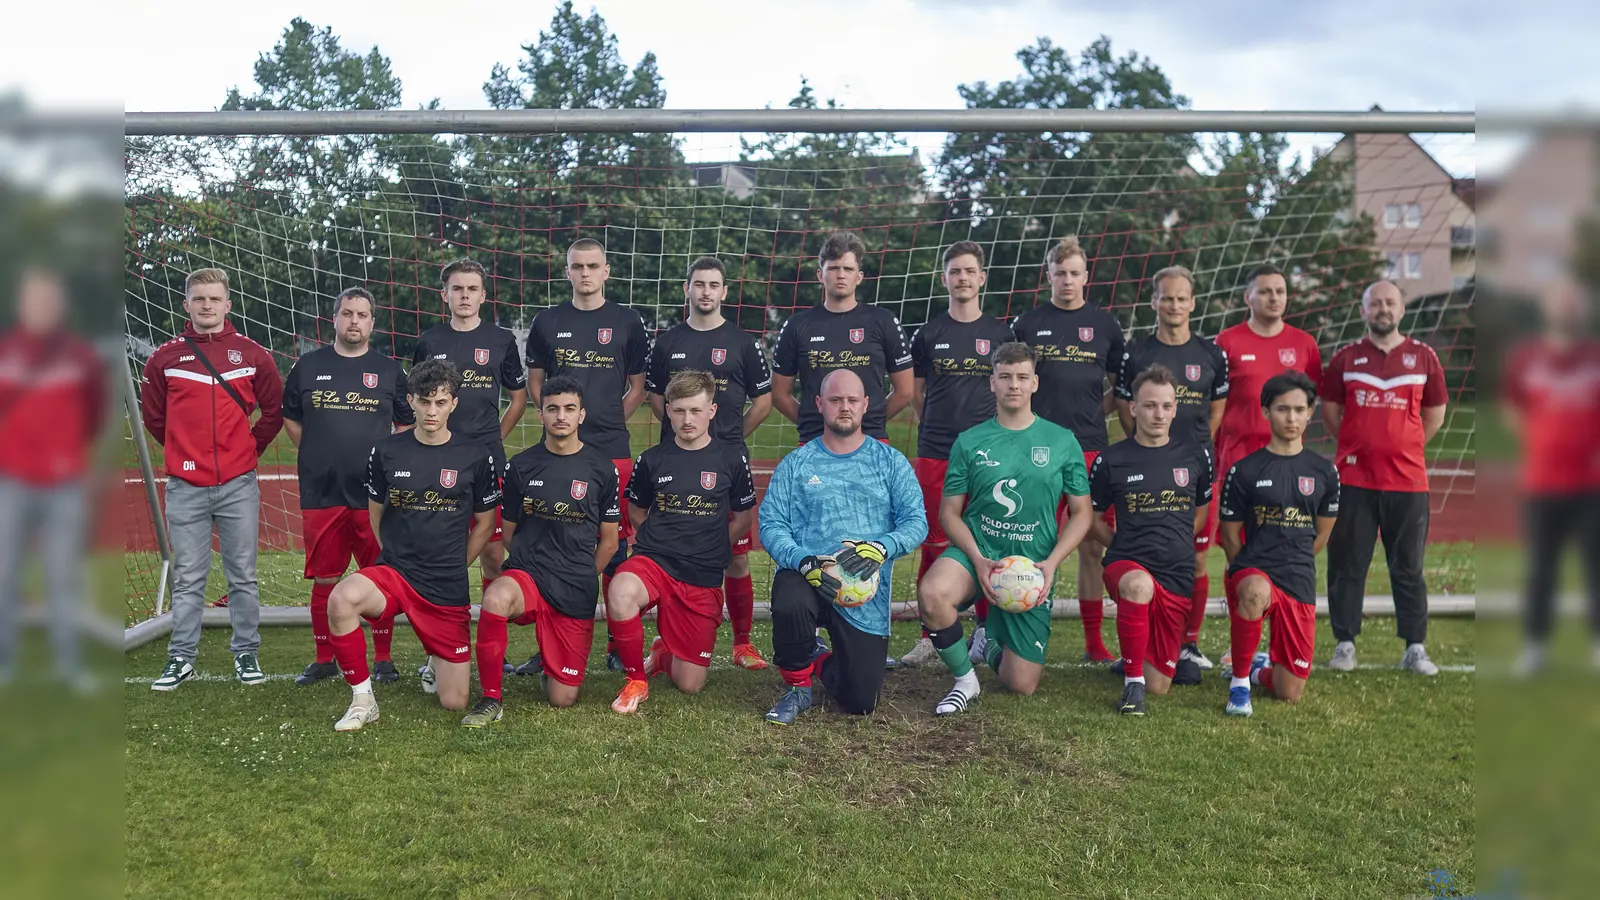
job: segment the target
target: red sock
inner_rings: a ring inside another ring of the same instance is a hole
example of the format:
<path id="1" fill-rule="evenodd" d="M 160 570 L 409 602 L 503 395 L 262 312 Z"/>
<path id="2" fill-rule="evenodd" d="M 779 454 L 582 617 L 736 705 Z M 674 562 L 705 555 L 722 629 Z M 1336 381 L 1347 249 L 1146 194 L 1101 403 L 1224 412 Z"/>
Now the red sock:
<path id="1" fill-rule="evenodd" d="M 328 600 L 335 585 L 314 583 L 311 592 L 310 609 L 315 648 L 315 660 L 318 665 L 334 661 L 333 652 L 329 639 L 330 631 L 328 617 Z"/>
<path id="2" fill-rule="evenodd" d="M 785 684 L 796 687 L 812 687 L 813 664 L 808 664 L 802 669 L 793 671 L 780 669 L 780 674 Z"/>
<path id="3" fill-rule="evenodd" d="M 1104 644 L 1103 635 L 1104 601 L 1100 599 L 1080 600 L 1079 604 L 1084 634 L 1085 649 L 1092 659 L 1109 658 L 1111 655 Z"/>
<path id="4" fill-rule="evenodd" d="M 1259 645 L 1263 629 L 1263 619 L 1247 620 L 1242 617 L 1234 610 L 1230 610 L 1230 641 L 1233 677 L 1246 678 L 1249 674 L 1253 657 Z"/>
<path id="5" fill-rule="evenodd" d="M 389 615 L 371 623 L 373 641 L 374 657 L 376 661 L 387 661 L 392 660 L 391 651 L 393 638 L 394 616 Z"/>
<path id="6" fill-rule="evenodd" d="M 735 644 L 749 644 L 753 620 L 754 593 L 752 576 L 746 575 L 738 578 L 729 577 L 725 579 L 725 599 Z"/>
<path id="7" fill-rule="evenodd" d="M 1124 677 L 1142 677 L 1149 637 L 1149 605 L 1118 600 L 1116 625 L 1120 651 L 1124 664 Z"/>
<path id="8" fill-rule="evenodd" d="M 641 618 L 637 616 L 624 620 L 611 619 L 608 614 L 607 620 L 615 650 L 621 658 L 626 676 L 634 680 L 644 680 L 644 632 Z"/>
<path id="9" fill-rule="evenodd" d="M 821 678 L 825 664 L 833 654 L 832 650 L 821 654 L 814 658 L 809 668 L 811 673 Z"/>
<path id="10" fill-rule="evenodd" d="M 502 697 L 503 669 L 508 641 L 507 617 L 480 610 L 475 651 L 481 689 L 484 697 L 498 700 Z"/>
<path id="11" fill-rule="evenodd" d="M 1257 672 L 1257 684 L 1263 688 L 1270 695 L 1274 695 L 1273 684 L 1274 669 L 1270 664 L 1263 667 Z"/>
<path id="12" fill-rule="evenodd" d="M 338 663 L 345 680 L 352 686 L 357 686 L 370 678 L 367 656 L 366 638 L 362 628 L 358 627 L 345 635 L 330 634 L 329 642 L 335 659 Z"/>
<path id="13" fill-rule="evenodd" d="M 990 606 L 988 599 L 980 593 L 974 606 L 974 613 L 976 621 L 981 625 L 986 621 Z"/>
<path id="14" fill-rule="evenodd" d="M 1206 604 L 1209 597 L 1209 576 L 1203 575 L 1195 578 L 1191 595 L 1191 605 L 1188 612 L 1187 628 L 1185 640 L 1188 644 L 1197 642 L 1206 613 Z"/>

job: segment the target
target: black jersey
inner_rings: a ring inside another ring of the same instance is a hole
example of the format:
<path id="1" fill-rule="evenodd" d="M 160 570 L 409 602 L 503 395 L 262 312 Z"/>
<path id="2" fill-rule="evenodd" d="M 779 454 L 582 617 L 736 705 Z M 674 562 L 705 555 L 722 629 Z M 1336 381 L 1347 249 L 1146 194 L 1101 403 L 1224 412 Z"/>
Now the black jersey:
<path id="1" fill-rule="evenodd" d="M 583 389 L 585 420 L 579 427 L 580 440 L 617 460 L 631 457 L 629 433 L 623 412 L 623 400 L 629 390 L 628 378 L 644 372 L 650 340 L 638 311 L 609 300 L 594 310 L 579 310 L 570 300 L 541 311 L 532 319 L 526 343 L 527 367 L 542 370 L 546 380 L 560 374 L 575 378 Z"/>
<path id="2" fill-rule="evenodd" d="M 516 525 L 508 549 L 507 567 L 529 572 L 544 599 L 558 611 L 568 616 L 590 618 L 594 615 L 598 593 L 595 557 L 601 524 L 620 522 L 618 474 L 609 456 L 584 444 L 575 454 L 557 455 L 540 442 L 511 458 L 504 479 L 503 520 Z"/>
<path id="3" fill-rule="evenodd" d="M 1033 346 L 1039 354 L 1039 389 L 1033 400 L 1034 412 L 1073 432 L 1086 452 L 1102 451 L 1108 443 L 1104 402 L 1106 376 L 1118 376 L 1125 349 L 1123 333 L 1115 316 L 1089 303 L 1068 311 L 1048 302 L 1018 316 L 1011 324 L 1016 339 Z"/>
<path id="4" fill-rule="evenodd" d="M 491 450 L 497 461 L 504 462 L 503 445 L 500 429 L 501 410 L 500 406 L 501 388 L 512 391 L 526 388 L 526 374 L 512 332 L 484 318 L 477 327 L 469 331 L 457 331 L 447 322 L 429 329 L 419 337 L 413 357 L 413 365 L 428 359 L 444 359 L 454 364 L 464 377 L 457 407 L 450 415 L 448 426 L 452 434 L 483 443 Z"/>
<path id="5" fill-rule="evenodd" d="M 1297 601 L 1315 605 L 1317 595 L 1315 557 L 1316 519 L 1337 517 L 1340 485 L 1337 470 L 1329 460 L 1307 449 L 1294 456 L 1282 456 L 1263 447 L 1242 459 L 1226 473 L 1219 509 L 1220 521 L 1243 522 L 1244 547 L 1230 567 L 1230 572 L 1255 568 L 1265 573 L 1275 585 Z"/>
<path id="6" fill-rule="evenodd" d="M 442 445 L 424 445 L 413 430 L 384 437 L 370 452 L 367 479 L 368 499 L 384 506 L 378 534 L 383 549 L 376 563 L 396 569 L 424 599 L 441 606 L 469 606 L 467 543 L 474 513 L 495 509 L 501 501 L 497 464 L 483 442 L 454 435 Z"/>
<path id="7" fill-rule="evenodd" d="M 911 352 L 915 378 L 926 380 L 923 410 L 918 432 L 917 457 L 946 460 L 957 436 L 962 432 L 995 416 L 996 403 L 989 379 L 993 350 L 1013 338 L 1009 328 L 997 319 L 985 315 L 970 323 L 957 322 L 946 310 L 919 328 L 911 340 Z"/>
<path id="8" fill-rule="evenodd" d="M 1210 340 L 1194 335 L 1183 345 L 1164 344 L 1153 334 L 1127 346 L 1122 359 L 1115 392 L 1118 398 L 1132 402 L 1131 384 L 1138 374 L 1153 365 L 1160 364 L 1173 372 L 1177 409 L 1169 434 L 1176 440 L 1197 442 L 1207 447 L 1211 446 L 1210 403 L 1226 399 L 1228 391 L 1228 366 L 1226 355 Z"/>
<path id="9" fill-rule="evenodd" d="M 911 354 L 898 319 L 889 310 L 859 301 L 855 307 L 843 313 L 830 312 L 823 304 L 795 312 L 785 321 L 776 343 L 772 370 L 775 374 L 794 377 L 800 385 L 798 433 L 802 444 L 820 435 L 824 426 L 815 402 L 824 378 L 834 369 L 854 370 L 863 380 L 868 404 L 862 428 L 869 437 L 887 439 L 886 421 L 887 375 L 912 367 Z"/>
<path id="10" fill-rule="evenodd" d="M 296 460 L 301 509 L 340 507 L 367 509 L 367 497 L 365 489 L 366 462 L 373 446 L 392 432 L 392 424 L 413 425 L 415 416 L 407 398 L 406 375 L 399 362 L 372 349 L 357 357 L 342 356 L 330 345 L 305 354 L 294 363 L 286 380 L 282 408 L 285 419 L 300 423 L 303 430 Z"/>
<path id="11" fill-rule="evenodd" d="M 633 539 L 634 551 L 658 563 L 674 580 L 705 587 L 719 587 L 732 556 L 728 527 L 729 513 L 750 510 L 755 504 L 755 489 L 744 445 L 714 440 L 699 450 L 683 450 L 674 439 L 646 449 L 636 460 L 625 496 L 630 504 L 649 512 Z"/>
<path id="12" fill-rule="evenodd" d="M 1171 439 L 1160 447 L 1148 447 L 1131 438 L 1112 444 L 1097 456 L 1090 470 L 1090 493 L 1095 511 L 1116 507 L 1115 534 L 1103 560 L 1106 565 L 1123 560 L 1139 563 L 1168 591 L 1181 597 L 1189 597 L 1194 581 L 1195 510 L 1211 500 L 1214 463 L 1209 445 Z"/>
<path id="13" fill-rule="evenodd" d="M 649 352 L 646 370 L 646 390 L 664 396 L 669 379 L 675 372 L 691 369 L 710 372 L 715 377 L 717 413 L 711 424 L 711 435 L 718 440 L 744 445 L 743 421 L 746 401 L 770 393 L 771 375 L 762 350 L 756 339 L 733 322 L 725 321 L 719 327 L 705 331 L 696 330 L 687 323 L 677 325 L 658 337 Z M 674 439 L 670 424 L 663 422 L 660 436 L 663 442 Z"/>

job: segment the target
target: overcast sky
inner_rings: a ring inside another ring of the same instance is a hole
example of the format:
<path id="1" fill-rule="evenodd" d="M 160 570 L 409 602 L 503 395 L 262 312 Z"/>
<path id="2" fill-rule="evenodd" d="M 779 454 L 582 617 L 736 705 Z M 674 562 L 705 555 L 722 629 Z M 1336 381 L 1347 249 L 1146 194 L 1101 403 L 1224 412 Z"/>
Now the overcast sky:
<path id="1" fill-rule="evenodd" d="M 1074 53 L 1103 32 L 1118 53 L 1134 49 L 1155 61 L 1197 109 L 1318 109 L 1463 110 L 1498 104 L 1552 104 L 1600 96 L 1600 73 L 1583 61 L 1600 20 L 1587 4 L 1501 3 L 1488 0 L 1342 0 L 1338 3 L 1237 0 L 815 0 L 802 4 L 762 0 L 599 0 L 591 5 L 605 17 L 630 65 L 648 51 L 657 54 L 671 108 L 753 108 L 786 103 L 805 74 L 819 93 L 851 107 L 941 108 L 962 106 L 956 85 L 979 80 L 996 82 L 1017 76 L 1016 50 L 1045 35 Z M 315 4 L 173 0 L 129 4 L 133 14 L 122 19 L 82 0 L 8 9 L 11 35 L 63 35 L 48 19 L 72 18 L 71 39 L 15 40 L 0 57 L 0 85 L 21 86 L 35 103 L 50 105 L 111 104 L 135 110 L 213 110 L 231 86 L 251 87 L 253 64 L 297 13 L 333 29 L 350 48 L 365 51 L 376 43 L 391 59 L 410 107 L 438 96 L 446 108 L 484 108 L 482 86 L 494 62 L 514 63 L 550 20 L 554 3 L 323 0 Z M 1474 171 L 1472 138 L 1442 135 L 1422 139 L 1458 175 Z"/>

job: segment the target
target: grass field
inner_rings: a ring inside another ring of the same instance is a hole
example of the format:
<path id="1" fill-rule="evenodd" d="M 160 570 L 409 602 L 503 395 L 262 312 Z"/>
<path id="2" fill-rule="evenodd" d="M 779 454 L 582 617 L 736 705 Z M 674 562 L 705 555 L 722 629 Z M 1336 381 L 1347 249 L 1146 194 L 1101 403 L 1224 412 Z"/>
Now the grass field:
<path id="1" fill-rule="evenodd" d="M 777 673 L 732 670 L 723 645 L 707 691 L 690 698 L 659 682 L 638 719 L 619 717 L 607 708 L 621 681 L 596 658 L 580 705 L 558 712 L 536 703 L 531 679 L 509 680 L 507 719 L 484 732 L 467 732 L 419 691 L 414 677 L 379 690 L 383 719 L 352 736 L 330 730 L 349 698 L 341 682 L 299 688 L 284 677 L 247 689 L 226 677 L 158 695 L 147 688 L 164 652 L 158 644 L 127 655 L 127 670 L 145 678 L 125 686 L 127 896 L 402 897 L 946 897 L 1387 897 L 1428 894 L 1430 871 L 1451 872 L 1454 886 L 1471 893 L 1474 868 L 1474 677 L 1454 668 L 1429 681 L 1399 672 L 1392 620 L 1369 620 L 1357 673 L 1314 672 L 1304 703 L 1292 708 L 1260 698 L 1252 720 L 1225 718 L 1223 678 L 1152 700 L 1147 719 L 1116 717 L 1117 679 L 1080 665 L 1076 622 L 1060 622 L 1043 685 L 1032 699 L 1001 694 L 983 672 L 987 694 L 963 717 L 935 721 L 929 710 L 950 683 L 942 670 L 891 671 L 878 713 L 861 719 L 815 709 L 787 730 L 760 720 L 781 689 Z M 1429 646 L 1441 666 L 1471 666 L 1475 656 L 1471 621 L 1436 621 Z M 297 629 L 266 634 L 263 667 L 283 677 L 305 663 L 310 636 Z M 203 674 L 229 675 L 226 632 L 208 631 L 198 664 Z M 421 664 L 421 649 L 403 628 L 395 643 L 402 672 Z M 1324 622 L 1318 633 L 1318 665 L 1333 646 Z M 530 650 L 531 633 L 515 630 L 513 655 Z M 897 647 L 914 640 L 912 626 L 896 626 Z M 763 622 L 755 643 L 771 646 Z"/>

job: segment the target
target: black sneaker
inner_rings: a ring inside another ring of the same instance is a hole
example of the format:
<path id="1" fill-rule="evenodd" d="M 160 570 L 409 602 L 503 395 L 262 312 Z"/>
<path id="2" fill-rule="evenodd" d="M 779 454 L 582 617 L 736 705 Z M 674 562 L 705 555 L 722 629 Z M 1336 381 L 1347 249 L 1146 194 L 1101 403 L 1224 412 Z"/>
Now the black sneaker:
<path id="1" fill-rule="evenodd" d="M 624 672 L 624 667 L 621 659 L 615 649 L 607 652 L 606 665 L 608 670 L 616 672 Z"/>
<path id="2" fill-rule="evenodd" d="M 1201 684 L 1202 678 L 1202 669 L 1194 659 L 1184 658 L 1178 661 L 1171 684 L 1182 686 L 1192 686 Z"/>
<path id="3" fill-rule="evenodd" d="M 307 666 L 304 670 L 295 680 L 295 684 L 299 686 L 307 686 L 326 679 L 340 676 L 340 670 L 336 662 L 330 662 L 324 663 L 314 662 Z"/>
<path id="4" fill-rule="evenodd" d="M 392 660 L 382 660 L 375 664 L 371 672 L 371 678 L 374 682 L 383 683 L 397 682 L 400 678 L 400 674 Z"/>
<path id="5" fill-rule="evenodd" d="M 1123 659 L 1119 657 L 1108 665 L 1106 668 L 1109 673 L 1117 677 L 1122 677 L 1124 674 L 1125 664 Z"/>
<path id="6" fill-rule="evenodd" d="M 544 670 L 542 662 L 542 652 L 536 652 L 523 664 L 513 669 L 512 673 L 519 676 L 530 676 L 543 674 Z"/>
<path id="7" fill-rule="evenodd" d="M 1141 716 L 1145 715 L 1145 685 L 1140 682 L 1129 682 L 1125 686 L 1118 708 L 1118 712 L 1124 715 Z"/>

